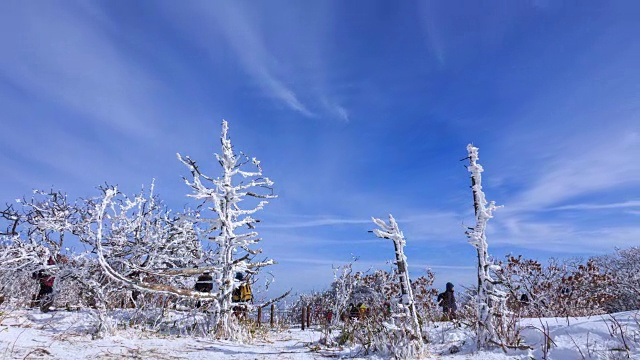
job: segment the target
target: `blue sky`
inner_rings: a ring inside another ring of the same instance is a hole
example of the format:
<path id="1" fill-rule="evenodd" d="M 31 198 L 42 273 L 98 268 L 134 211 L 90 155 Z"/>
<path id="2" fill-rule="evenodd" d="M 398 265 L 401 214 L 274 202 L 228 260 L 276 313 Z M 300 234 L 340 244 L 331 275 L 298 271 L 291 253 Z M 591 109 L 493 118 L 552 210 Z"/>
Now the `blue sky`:
<path id="1" fill-rule="evenodd" d="M 325 289 L 332 276 L 331 268 L 357 256 L 360 269 L 389 267 L 385 262 L 393 257 L 393 245 L 366 232 L 375 228 L 369 217 L 395 216 L 409 241 L 406 250 L 412 275 L 419 276 L 427 266 L 436 272 L 438 287 L 449 281 L 461 285 L 473 283 L 475 253 L 464 237 L 464 226 L 474 224 L 469 178 L 463 161 L 469 141 L 479 147 L 487 197 L 504 206 L 489 223 L 490 253 L 500 257 L 510 252 L 540 259 L 608 253 L 619 247 L 640 245 L 640 117 L 640 21 L 640 3 L 632 1 L 513 1 L 509 2 L 431 1 L 263 1 L 113 1 L 4 1 L 0 6 L 0 165 L 0 199 L 6 202 L 30 193 L 33 188 L 61 189 L 73 197 L 96 195 L 95 187 L 106 181 L 131 194 L 156 178 L 156 190 L 172 209 L 192 205 L 181 177 L 189 172 L 176 158 L 176 152 L 196 158 L 210 174 L 219 174 L 212 154 L 218 151 L 221 118 L 228 119 L 234 147 L 260 159 L 279 196 L 260 213 L 264 253 L 281 263 L 271 268 L 277 279 L 276 288 Z"/>

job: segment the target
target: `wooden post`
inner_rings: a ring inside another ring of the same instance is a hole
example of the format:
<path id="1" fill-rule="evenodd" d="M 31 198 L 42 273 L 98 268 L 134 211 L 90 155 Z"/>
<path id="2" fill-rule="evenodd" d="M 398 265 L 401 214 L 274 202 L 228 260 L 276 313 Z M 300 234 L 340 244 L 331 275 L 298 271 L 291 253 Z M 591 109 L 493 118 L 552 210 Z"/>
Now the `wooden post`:
<path id="1" fill-rule="evenodd" d="M 259 307 L 258 310 L 257 319 L 257 323 L 259 327 L 261 325 L 262 311 L 262 307 Z"/>
<path id="2" fill-rule="evenodd" d="M 270 311 L 270 325 L 273 329 L 274 325 L 275 304 L 271 304 Z"/>
<path id="3" fill-rule="evenodd" d="M 310 328 L 311 312 L 311 307 L 309 304 L 307 307 L 307 315 L 306 319 L 307 323 L 307 328 Z"/>
<path id="4" fill-rule="evenodd" d="M 302 311 L 301 328 L 301 330 L 305 330 L 305 326 L 306 318 L 307 308 L 303 306 Z"/>

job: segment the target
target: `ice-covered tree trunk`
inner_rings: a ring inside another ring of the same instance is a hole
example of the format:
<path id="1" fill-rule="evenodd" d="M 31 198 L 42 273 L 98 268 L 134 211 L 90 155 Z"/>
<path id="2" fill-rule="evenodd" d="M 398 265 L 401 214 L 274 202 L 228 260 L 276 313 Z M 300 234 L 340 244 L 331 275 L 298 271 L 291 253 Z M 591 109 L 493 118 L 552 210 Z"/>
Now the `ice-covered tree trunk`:
<path id="1" fill-rule="evenodd" d="M 372 218 L 373 222 L 382 229 L 373 229 L 374 234 L 379 238 L 392 239 L 395 250 L 396 263 L 398 271 L 398 275 L 400 282 L 401 296 L 400 303 L 404 309 L 408 310 L 409 315 L 408 324 L 412 332 L 414 337 L 418 339 L 421 344 L 422 340 L 422 335 L 415 307 L 415 303 L 412 291 L 408 270 L 407 259 L 404 253 L 404 248 L 406 241 L 403 234 L 393 216 L 389 214 L 389 226 L 382 219 Z"/>
<path id="2" fill-rule="evenodd" d="M 254 230 L 257 221 L 250 216 L 262 209 L 269 199 L 277 197 L 272 192 L 272 181 L 263 176 L 259 161 L 254 158 L 250 159 L 243 154 L 238 155 L 234 152 L 228 133 L 228 124 L 223 119 L 221 137 L 222 153 L 215 156 L 222 169 L 222 176 L 217 178 L 209 177 L 201 173 L 194 160 L 178 155 L 178 159 L 189 168 L 194 181 L 184 180 L 194 191 L 188 196 L 204 201 L 215 214 L 214 218 L 201 217 L 201 222 L 206 223 L 208 238 L 218 244 L 215 262 L 217 278 L 218 296 L 214 314 L 216 336 L 233 339 L 236 335 L 231 327 L 230 318 L 232 306 L 232 293 L 234 288 L 247 280 L 247 276 L 242 280 L 236 280 L 235 274 L 254 275 L 262 267 L 275 263 L 272 259 L 259 262 L 252 262 L 253 257 L 261 252 L 250 247 L 260 241 L 255 231 L 239 233 L 240 228 L 247 227 Z M 246 197 L 258 199 L 258 203 L 251 209 L 241 209 L 239 205 Z M 242 170 L 247 166 L 254 166 L 252 171 Z M 209 182 L 210 188 L 204 184 L 203 180 Z"/>
<path id="3" fill-rule="evenodd" d="M 500 268 L 489 259 L 488 248 L 485 231 L 488 220 L 493 217 L 492 213 L 497 208 L 494 202 L 487 202 L 483 191 L 481 174 L 483 170 L 482 166 L 477 163 L 479 149 L 470 144 L 467 147 L 470 164 L 468 170 L 471 174 L 472 188 L 473 192 L 476 223 L 475 227 L 467 232 L 470 244 L 476 248 L 478 263 L 477 272 L 478 276 L 477 299 L 477 314 L 476 331 L 478 348 L 482 348 L 491 342 L 500 343 L 496 334 L 495 323 L 496 319 L 503 315 L 505 310 L 506 293 L 496 287 L 500 282 L 491 275 Z"/>

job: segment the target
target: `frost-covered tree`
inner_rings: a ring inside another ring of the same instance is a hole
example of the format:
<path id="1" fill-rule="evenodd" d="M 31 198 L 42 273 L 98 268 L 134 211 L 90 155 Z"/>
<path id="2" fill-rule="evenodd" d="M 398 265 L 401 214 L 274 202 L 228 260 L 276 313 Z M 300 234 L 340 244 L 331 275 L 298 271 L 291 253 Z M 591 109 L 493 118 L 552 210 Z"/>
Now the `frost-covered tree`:
<path id="1" fill-rule="evenodd" d="M 21 217 L 19 212 L 15 209 L 13 204 L 7 204 L 5 209 L 0 211 L 0 219 L 6 222 L 5 229 L 0 231 L 0 236 L 7 237 L 18 235 L 18 227 L 21 222 Z"/>
<path id="2" fill-rule="evenodd" d="M 217 295 L 193 290 L 193 277 L 204 270 L 193 268 L 204 260 L 203 251 L 187 214 L 172 214 L 152 193 L 148 195 L 143 192 L 133 197 L 129 197 L 122 193 L 115 187 L 106 185 L 100 188 L 103 196 L 84 199 L 74 231 L 81 243 L 85 245 L 92 264 L 98 264 L 83 276 L 70 273 L 92 298 L 93 306 L 97 309 L 99 324 L 95 335 L 100 336 L 109 332 L 110 328 L 106 314 L 109 306 L 134 299 L 136 295 L 188 299 L 215 300 Z M 76 260 L 71 263 L 77 264 L 82 262 Z"/>
<path id="3" fill-rule="evenodd" d="M 198 222 L 203 226 L 203 233 L 217 245 L 215 257 L 215 283 L 217 287 L 217 301 L 214 314 L 216 319 L 215 332 L 218 337 L 233 338 L 237 335 L 230 320 L 232 306 L 232 293 L 234 288 L 246 282 L 264 266 L 274 264 L 273 260 L 254 261 L 255 256 L 261 253 L 260 249 L 252 248 L 261 240 L 253 229 L 258 221 L 251 216 L 267 204 L 268 200 L 276 197 L 273 193 L 273 183 L 268 177 L 263 177 L 260 162 L 255 158 L 250 158 L 242 153 L 238 154 L 234 151 L 228 133 L 228 123 L 223 120 L 221 138 L 221 153 L 215 156 L 222 169 L 222 174 L 218 177 L 210 177 L 201 172 L 195 160 L 178 154 L 178 159 L 188 167 L 193 180 L 185 179 L 185 183 L 194 190 L 189 196 L 203 202 Z M 240 203 L 247 204 L 250 197 L 257 200 L 250 208 L 242 208 Z M 213 215 L 203 214 L 207 209 Z"/>
<path id="4" fill-rule="evenodd" d="M 346 307 L 351 300 L 354 289 L 358 282 L 359 276 L 353 276 L 353 262 L 358 261 L 355 257 L 352 262 L 339 266 L 333 267 L 334 279 L 331 286 L 332 310 L 336 317 L 333 321 L 334 323 L 338 321 L 338 316 L 350 310 Z"/>
<path id="5" fill-rule="evenodd" d="M 608 302 L 608 311 L 613 312 L 635 310 L 640 309 L 640 247 L 636 246 L 624 249 L 619 249 L 613 254 L 597 257 L 593 259 L 594 263 L 608 276 L 610 277 L 610 281 L 606 284 L 608 289 L 615 297 Z"/>
<path id="6" fill-rule="evenodd" d="M 112 198 L 107 211 L 109 223 L 109 231 L 103 238 L 103 248 L 107 251 L 106 256 L 119 264 L 114 268 L 119 268 L 121 273 L 156 273 L 170 275 L 186 272 L 185 275 L 191 274 L 188 270 L 198 265 L 203 256 L 203 250 L 195 231 L 193 223 L 190 219 L 189 213 L 175 214 L 167 208 L 153 193 L 154 189 L 153 183 L 148 196 L 143 191 L 131 199 L 124 194 L 118 193 Z M 96 210 L 90 210 L 85 212 L 88 217 L 85 223 L 90 226 L 94 220 L 91 218 Z M 114 187 L 107 187 L 102 188 L 103 193 Z M 97 206 L 89 200 L 89 208 Z M 85 229 L 84 234 L 91 233 L 90 229 Z"/>
<path id="7" fill-rule="evenodd" d="M 412 348 L 407 355 L 412 354 L 419 355 L 423 352 L 422 334 L 415 306 L 415 300 L 413 294 L 408 271 L 407 259 L 404 253 L 404 248 L 406 241 L 402 232 L 393 216 L 390 213 L 388 225 L 382 219 L 372 218 L 373 222 L 381 228 L 372 230 L 377 237 L 392 240 L 394 245 L 397 271 L 400 282 L 400 290 L 401 294 L 399 304 L 400 308 L 405 311 L 405 317 L 403 327 L 407 327 L 411 334 L 410 340 L 406 345 Z"/>
<path id="8" fill-rule="evenodd" d="M 26 241 L 17 236 L 0 236 L 0 295 L 5 295 L 5 301 L 25 305 L 37 291 L 37 284 L 32 278 L 32 274 L 45 268 L 47 260 L 49 256 L 48 250 L 41 245 Z"/>
<path id="9" fill-rule="evenodd" d="M 497 344 L 502 344 L 496 332 L 496 322 L 500 322 L 506 313 L 506 293 L 499 288 L 501 282 L 494 273 L 501 268 L 489 258 L 487 241 L 485 232 L 487 221 L 493 217 L 493 211 L 497 209 L 494 202 L 487 202 L 482 187 L 482 177 L 483 167 L 477 163 L 479 150 L 470 143 L 467 147 L 469 163 L 468 170 L 471 174 L 471 178 L 474 202 L 476 225 L 467 232 L 470 244 L 477 250 L 477 319 L 476 323 L 477 345 L 479 349 L 492 343 Z"/>
<path id="10" fill-rule="evenodd" d="M 19 295 L 23 300 L 32 297 L 24 292 L 33 293 L 37 291 L 37 283 L 31 278 L 31 274 L 40 273 L 55 277 L 61 268 L 57 263 L 65 243 L 65 236 L 73 235 L 75 218 L 77 213 L 75 205 L 69 202 L 65 194 L 55 191 L 48 192 L 35 190 L 31 199 L 18 199 L 14 205 L 9 205 L 0 213 L 0 217 L 6 222 L 5 230 L 0 234 L 3 238 L 0 249 L 0 286 L 5 287 L 5 292 L 14 296 Z M 54 281 L 54 295 L 59 289 Z"/>
<path id="11" fill-rule="evenodd" d="M 363 303 L 373 312 L 381 316 L 382 320 L 387 320 L 392 304 L 397 303 L 402 296 L 400 283 L 397 268 L 389 271 L 377 270 L 371 273 L 367 272 L 353 272 L 351 263 L 334 268 L 334 279 L 330 289 L 323 294 L 328 300 L 326 308 L 331 309 L 334 314 L 338 315 L 342 314 L 346 316 L 350 310 L 346 304 L 354 304 Z M 423 324 L 428 321 L 433 321 L 436 317 L 437 303 L 433 300 L 437 292 L 432 286 L 434 279 L 434 273 L 427 269 L 426 276 L 422 276 L 411 281 L 411 285 L 416 311 Z M 336 316 L 333 324 L 338 322 L 341 318 Z"/>
<path id="12" fill-rule="evenodd" d="M 590 259 L 585 262 L 578 258 L 573 258 L 561 260 L 551 258 L 544 264 L 536 260 L 523 258 L 522 256 L 507 256 L 506 262 L 502 264 L 499 273 L 509 294 L 508 305 L 513 311 L 527 317 L 589 316 L 603 313 L 620 299 L 620 291 L 627 287 L 617 288 L 616 274 L 603 269 L 616 263 L 607 256 L 608 261 L 599 263 L 599 259 Z M 622 273 L 620 279 L 628 279 L 635 275 Z"/>
<path id="13" fill-rule="evenodd" d="M 217 295 L 194 291 L 192 277 L 202 271 L 193 267 L 206 261 L 208 254 L 203 250 L 189 213 L 172 213 L 153 194 L 153 185 L 149 196 L 143 192 L 130 198 L 108 185 L 101 188 L 103 197 L 83 199 L 72 204 L 63 193 L 35 191 L 32 199 L 23 199 L 1 211 L 0 216 L 5 222 L 0 240 L 0 292 L 10 294 L 10 300 L 24 303 L 38 292 L 39 279 L 54 278 L 53 295 L 56 305 L 77 304 L 93 307 L 98 322 L 93 335 L 99 337 L 109 333 L 112 327 L 106 312 L 110 307 L 119 306 L 134 293 L 213 300 Z M 72 237 L 80 242 L 80 249 L 69 249 L 70 244 L 76 247 L 78 243 L 66 243 Z"/>
<path id="14" fill-rule="evenodd" d="M 105 284 L 96 280 L 102 275 L 98 270 L 94 255 L 89 251 L 74 253 L 64 247 L 70 245 L 65 243 L 68 238 L 82 235 L 83 208 L 76 203 L 69 202 L 66 195 L 60 192 L 52 192 L 34 191 L 34 196 L 29 200 L 24 199 L 17 202 L 18 206 L 10 206 L 2 215 L 10 221 L 11 235 L 7 235 L 0 246 L 0 284 L 18 304 L 30 299 L 37 292 L 40 278 L 53 278 L 53 293 L 45 296 L 50 299 L 41 303 L 41 309 L 46 312 L 51 304 L 62 305 L 77 303 L 84 296 L 88 296 L 92 305 L 97 305 L 95 314 L 98 319 L 96 330 L 93 335 L 101 336 L 110 331 L 110 324 L 106 315 L 106 289 Z"/>
<path id="15" fill-rule="evenodd" d="M 436 300 L 439 291 L 432 286 L 435 280 L 435 274 L 429 269 L 425 269 L 425 275 L 418 277 L 411 282 L 415 301 L 416 311 L 422 326 L 423 326 L 429 322 L 435 321 L 440 315 L 440 310 Z"/>
<path id="16" fill-rule="evenodd" d="M 194 269 L 195 264 L 200 263 L 202 251 L 191 230 L 175 231 L 176 226 L 180 229 L 180 215 L 177 219 L 170 216 L 170 212 L 160 205 L 151 197 L 147 199 L 143 194 L 130 198 L 118 191 L 116 187 L 107 186 L 102 188 L 103 196 L 99 198 L 86 200 L 83 218 L 78 226 L 82 228 L 78 233 L 81 241 L 93 247 L 103 271 L 113 280 L 132 290 L 151 292 L 173 296 L 200 299 L 215 299 L 215 294 L 202 293 L 189 289 L 183 279 L 202 272 L 202 269 Z"/>
<path id="17" fill-rule="evenodd" d="M 77 212 L 75 205 L 69 202 L 66 195 L 61 192 L 45 192 L 36 190 L 31 201 L 23 201 L 25 209 L 25 220 L 30 226 L 28 231 L 30 240 L 41 243 L 46 246 L 55 254 L 59 254 L 63 247 L 65 236 L 73 233 L 74 223 L 74 218 Z"/>

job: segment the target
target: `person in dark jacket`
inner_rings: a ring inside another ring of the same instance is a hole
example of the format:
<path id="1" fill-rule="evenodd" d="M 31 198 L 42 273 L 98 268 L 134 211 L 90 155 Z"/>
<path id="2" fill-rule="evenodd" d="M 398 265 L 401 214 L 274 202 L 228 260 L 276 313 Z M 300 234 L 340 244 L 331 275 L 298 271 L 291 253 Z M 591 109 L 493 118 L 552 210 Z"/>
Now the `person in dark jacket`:
<path id="1" fill-rule="evenodd" d="M 34 306 L 39 306 L 42 312 L 48 312 L 50 308 L 53 304 L 53 288 L 55 277 L 50 274 L 45 270 L 41 270 L 34 273 L 33 278 L 39 280 L 39 289 L 38 293 L 35 298 L 35 302 Z M 55 261 L 52 256 L 48 258 L 47 265 L 55 265 Z"/>
<path id="2" fill-rule="evenodd" d="M 194 288 L 196 291 L 208 293 L 209 292 L 213 289 L 213 279 L 209 272 L 205 272 L 198 277 Z M 202 308 L 202 302 L 203 301 L 199 300 L 196 303 L 196 307 L 200 308 L 201 306 Z"/>
<path id="3" fill-rule="evenodd" d="M 350 303 L 349 306 L 349 317 L 353 319 L 357 319 L 359 316 L 359 307 L 352 303 Z"/>
<path id="4" fill-rule="evenodd" d="M 195 290 L 201 292 L 210 292 L 213 288 L 213 279 L 209 272 L 204 273 L 198 277 L 195 286 Z"/>
<path id="5" fill-rule="evenodd" d="M 445 292 L 439 294 L 437 299 L 438 303 L 443 309 L 443 315 L 446 320 L 452 320 L 456 319 L 456 313 L 457 307 L 454 292 L 454 285 L 449 282 L 446 284 L 446 288 Z"/>

